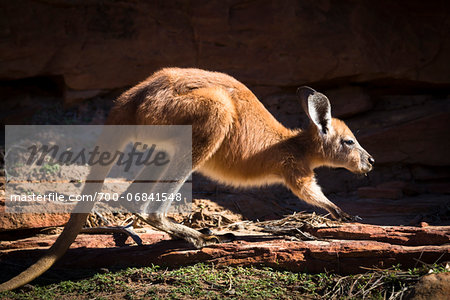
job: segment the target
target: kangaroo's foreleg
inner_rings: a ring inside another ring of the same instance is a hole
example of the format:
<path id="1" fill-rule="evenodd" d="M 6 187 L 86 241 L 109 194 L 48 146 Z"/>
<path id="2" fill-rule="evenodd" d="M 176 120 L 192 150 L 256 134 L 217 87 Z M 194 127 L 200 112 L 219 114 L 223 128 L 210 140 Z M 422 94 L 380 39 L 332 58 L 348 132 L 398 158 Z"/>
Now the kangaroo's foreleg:
<path id="1" fill-rule="evenodd" d="M 354 220 L 355 218 L 341 210 L 341 209 L 327 198 L 323 193 L 320 187 L 316 182 L 315 177 L 302 177 L 286 183 L 294 194 L 309 204 L 322 208 L 326 210 L 331 214 L 334 219 L 339 220 Z"/>

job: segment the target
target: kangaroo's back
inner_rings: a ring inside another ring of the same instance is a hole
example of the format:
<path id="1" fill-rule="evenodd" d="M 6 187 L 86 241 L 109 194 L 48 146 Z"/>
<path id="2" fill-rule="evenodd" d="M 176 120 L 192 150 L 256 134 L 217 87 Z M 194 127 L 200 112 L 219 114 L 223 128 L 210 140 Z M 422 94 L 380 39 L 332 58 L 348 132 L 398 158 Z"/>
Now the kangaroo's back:
<path id="1" fill-rule="evenodd" d="M 108 121 L 116 124 L 118 120 L 127 121 L 131 124 L 147 124 L 151 123 L 158 124 L 177 124 L 183 121 L 187 122 L 189 120 L 180 120 L 174 117 L 178 113 L 174 110 L 181 110 L 185 112 L 199 100 L 195 93 L 199 90 L 221 90 L 222 96 L 226 94 L 227 102 L 219 101 L 236 114 L 235 119 L 241 123 L 252 123 L 259 120 L 266 125 L 270 123 L 280 125 L 276 119 L 270 114 L 247 87 L 232 77 L 223 73 L 191 68 L 165 68 L 155 73 L 139 84 L 124 93 L 116 100 Z M 210 106 L 217 99 L 211 99 Z M 194 107 L 200 110 L 205 109 L 201 107 Z M 193 97 L 185 97 L 191 95 Z"/>

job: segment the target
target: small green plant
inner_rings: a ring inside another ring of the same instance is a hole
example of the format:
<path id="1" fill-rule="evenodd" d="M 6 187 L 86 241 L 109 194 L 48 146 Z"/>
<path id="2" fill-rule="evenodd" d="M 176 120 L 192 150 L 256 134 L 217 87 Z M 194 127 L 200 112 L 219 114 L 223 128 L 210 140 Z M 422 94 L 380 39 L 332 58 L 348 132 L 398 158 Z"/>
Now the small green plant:
<path id="1" fill-rule="evenodd" d="M 41 172 L 47 175 L 52 175 L 57 173 L 60 169 L 60 165 L 56 163 L 46 163 L 40 168 L 40 172 Z"/>

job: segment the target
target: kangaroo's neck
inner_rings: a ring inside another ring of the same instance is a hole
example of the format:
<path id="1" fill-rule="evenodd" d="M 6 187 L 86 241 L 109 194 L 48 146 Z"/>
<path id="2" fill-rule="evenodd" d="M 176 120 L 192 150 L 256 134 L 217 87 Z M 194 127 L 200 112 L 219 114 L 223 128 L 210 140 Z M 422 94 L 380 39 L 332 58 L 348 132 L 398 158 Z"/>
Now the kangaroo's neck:
<path id="1" fill-rule="evenodd" d="M 289 137 L 287 137 L 284 143 L 288 146 L 288 152 L 292 152 L 295 156 L 304 158 L 302 160 L 297 160 L 297 162 L 302 162 L 304 165 L 301 166 L 302 168 L 312 170 L 319 167 L 327 165 L 326 150 L 323 144 L 323 140 L 317 133 L 314 127 L 310 126 L 305 129 L 297 129 L 292 131 L 293 135 Z"/>

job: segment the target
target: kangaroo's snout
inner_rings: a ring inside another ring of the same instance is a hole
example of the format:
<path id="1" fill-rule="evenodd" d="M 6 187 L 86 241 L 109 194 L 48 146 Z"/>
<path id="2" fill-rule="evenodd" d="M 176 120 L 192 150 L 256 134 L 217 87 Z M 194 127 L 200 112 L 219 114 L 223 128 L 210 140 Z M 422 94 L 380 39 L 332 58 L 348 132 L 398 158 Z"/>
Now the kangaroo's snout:
<path id="1" fill-rule="evenodd" d="M 371 157 L 369 157 L 366 162 L 364 167 L 361 169 L 362 173 L 368 173 L 368 172 L 372 171 L 374 163 L 375 162 L 373 158 Z"/>
<path id="2" fill-rule="evenodd" d="M 361 148 L 361 152 L 362 152 L 361 156 L 359 170 L 358 169 L 356 173 L 367 173 L 371 171 L 372 170 L 375 163 L 375 159 L 365 150 Z"/>

